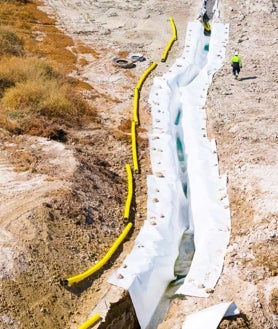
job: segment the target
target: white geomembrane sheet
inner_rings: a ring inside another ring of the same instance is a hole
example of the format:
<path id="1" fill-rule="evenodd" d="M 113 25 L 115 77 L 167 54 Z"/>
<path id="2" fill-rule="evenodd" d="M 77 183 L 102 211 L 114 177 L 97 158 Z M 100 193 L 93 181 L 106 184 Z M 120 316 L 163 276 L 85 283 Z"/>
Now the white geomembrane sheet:
<path id="1" fill-rule="evenodd" d="M 235 303 L 231 302 L 221 303 L 191 314 L 187 316 L 186 320 L 183 325 L 182 329 L 216 329 L 221 321 L 223 317 L 235 316 L 239 314 L 239 311 Z"/>
<path id="2" fill-rule="evenodd" d="M 228 26 L 220 23 L 212 23 L 212 32 L 210 37 L 204 36 L 202 23 L 196 21 L 188 24 L 184 53 L 164 76 L 155 78 L 149 99 L 152 110 L 153 131 L 149 136 L 152 175 L 147 177 L 148 194 L 147 207 L 147 218 L 135 241 L 132 251 L 126 258 L 123 266 L 116 271 L 108 281 L 129 291 L 141 328 L 146 328 L 169 282 L 175 279 L 174 266 L 179 253 L 179 245 L 184 231 L 194 232 L 195 252 L 189 272 L 176 293 L 180 294 L 207 297 L 215 286 L 222 270 L 224 257 L 230 234 L 230 215 L 226 187 L 226 177 L 219 175 L 217 152 L 215 142 L 207 138 L 205 104 L 207 92 L 214 73 L 223 65 L 228 34 Z"/>

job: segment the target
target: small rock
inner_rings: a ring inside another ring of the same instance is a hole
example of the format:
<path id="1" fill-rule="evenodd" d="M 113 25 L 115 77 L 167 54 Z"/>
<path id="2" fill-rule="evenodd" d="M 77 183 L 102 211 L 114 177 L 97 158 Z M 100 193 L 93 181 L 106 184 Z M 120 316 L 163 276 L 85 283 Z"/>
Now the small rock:
<path id="1" fill-rule="evenodd" d="M 42 313 L 46 313 L 47 311 L 47 309 L 43 307 L 41 307 L 40 312 Z"/>

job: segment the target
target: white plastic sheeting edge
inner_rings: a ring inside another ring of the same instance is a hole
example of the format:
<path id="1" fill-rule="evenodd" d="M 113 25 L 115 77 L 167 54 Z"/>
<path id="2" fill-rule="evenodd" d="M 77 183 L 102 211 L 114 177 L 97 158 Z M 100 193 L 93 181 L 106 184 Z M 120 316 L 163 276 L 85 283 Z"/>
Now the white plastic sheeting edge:
<path id="1" fill-rule="evenodd" d="M 175 261 L 178 255 L 179 242 L 185 229 L 186 221 L 183 215 L 187 213 L 188 206 L 179 180 L 173 181 L 152 176 L 148 176 L 147 182 L 148 188 L 148 216 L 136 240 L 132 251 L 125 260 L 125 265 L 112 276 L 109 281 L 110 282 L 128 290 L 130 294 L 141 328 L 145 328 L 149 322 L 153 313 L 169 282 L 175 279 L 173 270 Z M 119 279 L 119 273 L 121 278 Z"/>
<path id="2" fill-rule="evenodd" d="M 153 133 L 149 135 L 151 160 L 153 175 L 147 178 L 148 189 L 147 218 L 124 265 L 113 274 L 109 282 L 128 290 L 134 305 L 141 328 L 146 328 L 169 282 L 174 279 L 174 265 L 178 255 L 180 241 L 184 230 L 194 230 L 195 253 L 190 271 L 184 283 L 177 293 L 188 294 L 199 296 L 208 296 L 208 289 L 214 288 L 222 269 L 224 256 L 229 237 L 230 221 L 228 201 L 226 193 L 226 179 L 219 177 L 217 156 L 214 141 L 209 141 L 206 137 L 206 118 L 204 107 L 208 87 L 216 70 L 220 68 L 224 61 L 228 26 L 218 23 L 213 24 L 211 37 L 204 36 L 202 23 L 194 22 L 188 25 L 185 50 L 182 57 L 178 59 L 169 72 L 162 77 L 155 79 L 149 100 L 152 109 Z"/>
<path id="3" fill-rule="evenodd" d="M 198 65 L 201 69 L 198 75 L 191 83 L 181 87 L 183 114 L 181 120 L 184 136 L 184 145 L 187 155 L 188 188 L 190 193 L 189 210 L 193 222 L 194 232 L 195 254 L 189 271 L 182 286 L 178 289 L 177 293 L 205 297 L 214 287 L 221 273 L 225 254 L 230 235 L 230 216 L 229 205 L 226 188 L 226 176 L 219 177 L 217 153 L 214 140 L 209 141 L 206 136 L 206 115 L 204 107 L 208 87 L 211 82 L 213 73 L 222 66 L 224 58 L 228 31 L 228 26 L 220 23 L 214 23 L 209 45 L 209 52 L 206 59 L 200 56 Z M 198 24 L 194 24 L 191 28 L 194 40 L 200 34 Z M 199 38 L 199 48 L 206 47 L 206 37 Z"/>
<path id="4" fill-rule="evenodd" d="M 234 302 L 229 302 L 225 303 L 221 303 L 191 314 L 187 316 L 186 320 L 183 325 L 182 329 L 202 329 L 206 328 L 207 329 L 216 329 L 223 317 L 235 316 L 239 314 L 239 310 Z"/>

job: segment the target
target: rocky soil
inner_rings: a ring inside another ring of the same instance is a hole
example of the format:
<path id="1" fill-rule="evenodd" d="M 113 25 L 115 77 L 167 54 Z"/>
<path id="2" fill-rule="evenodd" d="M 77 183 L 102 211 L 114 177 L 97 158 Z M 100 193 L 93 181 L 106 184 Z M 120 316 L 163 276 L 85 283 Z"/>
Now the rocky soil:
<path id="1" fill-rule="evenodd" d="M 145 218 L 146 204 L 146 176 L 150 171 L 148 153 L 147 132 L 151 130 L 151 120 L 147 102 L 153 76 L 166 72 L 183 50 L 187 22 L 197 18 L 200 10 L 200 1 L 160 1 L 156 0 L 134 1 L 88 1 L 46 0 L 38 7 L 57 19 L 57 26 L 72 37 L 75 43 L 83 42 L 90 51 L 77 54 L 77 66 L 72 75 L 92 85 L 95 89 L 84 92 L 84 97 L 98 108 L 99 120 L 78 131 L 68 131 L 68 141 L 63 143 L 27 136 L 11 136 L 1 130 L 0 163 L 0 244 L 1 248 L 0 269 L 0 328 L 75 328 L 84 321 L 109 287 L 105 280 L 125 257 Z M 169 312 L 159 329 L 180 329 L 187 314 L 222 301 L 235 301 L 242 314 L 232 320 L 224 319 L 218 328 L 278 329 L 278 243 L 277 228 L 278 202 L 278 160 L 277 97 L 278 37 L 277 3 L 270 1 L 220 1 L 220 20 L 231 25 L 225 65 L 215 76 L 207 98 L 208 127 L 209 137 L 216 138 L 221 172 L 227 174 L 232 221 L 231 238 L 222 275 L 211 297 L 204 299 L 189 297 L 173 299 Z M 140 127 L 138 131 L 139 161 L 142 170 L 135 178 L 136 199 L 132 207 L 132 214 L 135 226 L 127 241 L 105 267 L 84 283 L 70 289 L 61 286 L 60 280 L 85 270 L 102 257 L 125 225 L 122 218 L 127 188 L 125 164 L 132 163 L 130 145 L 130 122 L 132 115 L 132 99 L 134 86 L 151 61 L 159 62 L 157 69 L 144 84 L 140 104 Z M 137 63 L 133 69 L 122 69 L 112 65 L 113 57 L 125 57 L 134 53 L 144 54 L 146 61 Z M 171 36 L 169 16 L 173 17 L 177 27 L 179 40 L 174 44 L 166 63 L 160 63 L 160 55 Z M 238 82 L 233 79 L 229 62 L 234 50 L 238 49 L 243 61 L 243 68 Z"/>

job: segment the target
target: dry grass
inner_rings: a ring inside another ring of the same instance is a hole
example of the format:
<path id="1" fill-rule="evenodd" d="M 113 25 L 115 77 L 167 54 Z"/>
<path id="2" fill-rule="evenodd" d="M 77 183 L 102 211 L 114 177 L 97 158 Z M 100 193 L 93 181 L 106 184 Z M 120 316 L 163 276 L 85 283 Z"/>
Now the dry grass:
<path id="1" fill-rule="evenodd" d="M 61 140 L 65 139 L 66 133 L 64 129 L 68 127 L 79 126 L 88 121 L 96 119 L 96 113 L 81 96 L 77 91 L 92 89 L 92 87 L 73 78 L 69 79 L 65 75 L 76 69 L 75 47 L 72 40 L 58 30 L 55 26 L 55 22 L 44 13 L 38 10 L 36 6 L 38 3 L 27 3 L 23 1 L 0 1 L 0 25 L 5 26 L 0 29 L 0 46 L 2 45 L 0 53 L 1 58 L 0 65 L 0 127 L 14 133 L 28 133 L 34 135 L 40 135 Z M 95 52 L 81 45 L 77 46 L 85 52 L 89 52 L 94 56 L 98 56 Z"/>
<path id="2" fill-rule="evenodd" d="M 97 51 L 90 47 L 86 45 L 80 44 L 76 47 L 78 48 L 78 52 L 82 54 L 89 54 L 93 56 L 93 57 L 98 59 L 100 56 L 100 55 Z"/>
<path id="3" fill-rule="evenodd" d="M 23 55 L 23 42 L 14 32 L 2 27 L 0 29 L 0 56 L 4 54 L 9 54 L 17 56 L 19 56 Z"/>
<path id="4" fill-rule="evenodd" d="M 37 9 L 37 5 L 42 4 L 38 1 L 21 4 L 21 1 L 5 1 L 0 7 L 0 25 L 5 27 L 17 34 L 17 35 L 24 43 L 25 51 L 39 56 L 44 57 L 53 62 L 52 65 L 56 66 L 63 70 L 64 73 L 68 73 L 75 69 L 76 55 L 69 49 L 74 46 L 72 39 L 56 28 L 54 20 L 46 15 L 45 13 Z"/>
<path id="5" fill-rule="evenodd" d="M 62 76 L 49 65 L 46 61 L 40 60 L 34 57 L 16 58 L 18 57 L 2 57 L 0 64 L 0 79 L 2 88 L 0 91 L 1 96 L 7 87 L 13 86 L 17 83 L 26 82 L 27 80 L 41 82 L 53 79 L 58 79 Z"/>
<path id="6" fill-rule="evenodd" d="M 0 111 L 0 126 L 1 130 L 4 129 L 7 131 L 13 132 L 16 133 L 20 133 L 21 131 L 20 127 L 17 121 L 11 119 L 6 116 L 8 115 L 6 115 Z"/>
<path id="7" fill-rule="evenodd" d="M 30 152 L 25 151 L 11 148 L 9 151 L 10 151 L 10 158 L 11 162 L 14 166 L 14 171 L 17 172 L 24 172 L 28 170 L 31 171 L 35 171 L 37 160 L 36 156 Z"/>
<path id="8" fill-rule="evenodd" d="M 93 117 L 93 112 L 91 112 L 89 106 L 74 91 L 69 83 L 46 62 L 33 58 L 22 58 L 12 57 L 10 58 L 4 58 L 0 65 L 0 94 L 2 97 L 0 101 L 2 113 L 6 113 L 9 119 L 20 121 L 22 125 L 23 131 L 25 131 L 24 127 L 25 121 L 33 117 L 43 116 L 48 119 L 58 119 L 63 123 L 80 124 L 83 116 Z"/>

